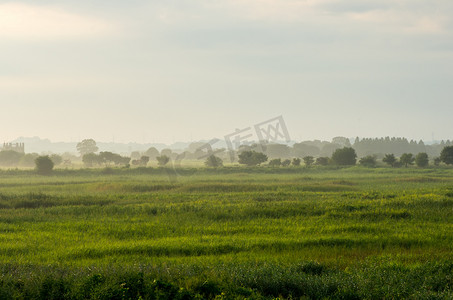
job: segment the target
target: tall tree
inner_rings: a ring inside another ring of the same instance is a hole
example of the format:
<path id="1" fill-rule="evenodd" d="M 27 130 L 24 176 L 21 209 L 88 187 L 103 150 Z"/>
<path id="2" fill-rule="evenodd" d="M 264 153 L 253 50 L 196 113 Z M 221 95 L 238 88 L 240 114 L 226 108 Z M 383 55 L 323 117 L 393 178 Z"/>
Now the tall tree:
<path id="1" fill-rule="evenodd" d="M 78 143 L 76 147 L 78 152 L 79 152 L 82 157 L 86 154 L 90 153 L 94 153 L 98 151 L 100 149 L 96 146 L 96 142 L 92 139 L 84 139 L 84 140 Z"/>
<path id="2" fill-rule="evenodd" d="M 395 154 L 386 154 L 384 158 L 383 157 L 383 162 L 393 167 L 394 167 L 396 162 L 397 162 L 397 160 L 394 155 Z"/>
<path id="3" fill-rule="evenodd" d="M 400 158 L 400 162 L 406 166 L 404 167 L 408 167 L 408 165 L 412 165 L 414 163 L 415 159 L 412 153 L 403 153 Z"/>
<path id="4" fill-rule="evenodd" d="M 453 163 L 453 146 L 447 146 L 443 148 L 440 155 L 440 160 L 446 164 L 448 165 L 452 165 Z"/>
<path id="5" fill-rule="evenodd" d="M 303 157 L 303 160 L 306 167 L 310 167 L 314 162 L 314 157 L 312 156 L 307 156 Z"/>
<path id="6" fill-rule="evenodd" d="M 349 147 L 343 147 L 345 148 L 337 149 L 332 155 L 332 161 L 338 165 L 355 165 L 357 156 L 355 151 L 353 148 Z"/>
<path id="7" fill-rule="evenodd" d="M 418 153 L 415 158 L 415 162 L 418 167 L 427 167 L 429 163 L 429 158 L 427 154 L 428 153 L 422 152 L 420 153 Z"/>
<path id="8" fill-rule="evenodd" d="M 41 175 L 50 175 L 52 172 L 54 165 L 54 163 L 53 162 L 49 156 L 40 156 L 35 159 L 36 169 L 37 173 Z"/>

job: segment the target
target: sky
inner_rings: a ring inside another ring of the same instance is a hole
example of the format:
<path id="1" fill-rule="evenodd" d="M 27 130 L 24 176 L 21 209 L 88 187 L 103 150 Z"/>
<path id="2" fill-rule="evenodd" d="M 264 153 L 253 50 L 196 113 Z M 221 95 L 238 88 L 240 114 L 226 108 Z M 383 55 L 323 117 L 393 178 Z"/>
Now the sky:
<path id="1" fill-rule="evenodd" d="M 38 136 L 55 141 L 79 141 L 86 138 L 107 142 L 169 143 L 221 137 L 278 116 L 283 117 L 292 140 L 330 139 L 335 136 L 372 137 L 398 136 L 429 141 L 453 138 L 453 0 L 168 0 L 162 1 L 76 0 L 0 1 L 0 140 L 9 141 L 21 136 Z"/>

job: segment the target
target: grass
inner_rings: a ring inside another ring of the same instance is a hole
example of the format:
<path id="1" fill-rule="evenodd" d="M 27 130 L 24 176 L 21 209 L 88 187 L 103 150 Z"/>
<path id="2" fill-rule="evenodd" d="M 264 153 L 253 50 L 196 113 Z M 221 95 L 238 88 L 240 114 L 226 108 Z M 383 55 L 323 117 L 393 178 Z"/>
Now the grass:
<path id="1" fill-rule="evenodd" d="M 414 298 L 448 299 L 453 298 L 453 169 L 325 168 L 247 168 L 227 167 L 218 170 L 183 168 L 175 176 L 160 168 L 111 169 L 107 172 L 101 169 L 57 170 L 53 176 L 37 176 L 31 171 L 0 171 L 0 299 L 110 299 L 213 298 L 226 299 L 292 297 L 350 299 Z"/>

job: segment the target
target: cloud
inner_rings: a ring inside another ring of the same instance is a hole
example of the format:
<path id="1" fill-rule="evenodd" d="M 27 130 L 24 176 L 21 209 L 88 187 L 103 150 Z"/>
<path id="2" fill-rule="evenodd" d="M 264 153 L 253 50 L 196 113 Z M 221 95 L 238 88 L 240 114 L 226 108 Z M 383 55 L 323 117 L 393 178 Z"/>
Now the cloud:
<path id="1" fill-rule="evenodd" d="M 259 23 L 299 24 L 303 26 L 310 26 L 325 29 L 363 31 L 370 29 L 375 33 L 418 34 L 448 34 L 451 30 L 452 16 L 450 12 L 453 5 L 449 1 L 441 0 L 434 5 L 428 2 L 412 0 L 371 0 L 367 1 L 361 0 L 224 0 L 226 1 L 210 2 L 204 6 L 223 13 L 228 19 L 228 15 L 238 20 L 253 21 Z"/>
<path id="2" fill-rule="evenodd" d="M 74 14 L 52 6 L 37 6 L 19 3 L 6 3 L 0 5 L 0 39 L 17 39 L 21 40 L 75 38 L 79 38 L 94 37 L 107 34 L 113 31 L 113 25 L 105 21 L 95 18 Z"/>

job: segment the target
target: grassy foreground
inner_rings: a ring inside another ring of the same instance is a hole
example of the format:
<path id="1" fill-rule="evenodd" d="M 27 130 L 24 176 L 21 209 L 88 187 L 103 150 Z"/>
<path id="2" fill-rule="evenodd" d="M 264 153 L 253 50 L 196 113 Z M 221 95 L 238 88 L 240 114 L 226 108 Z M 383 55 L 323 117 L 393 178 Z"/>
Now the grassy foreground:
<path id="1" fill-rule="evenodd" d="M 176 178 L 163 169 L 99 170 L 57 170 L 54 176 L 43 177 L 35 175 L 30 171 L 0 171 L 0 299 L 169 299 L 216 298 L 220 299 L 265 298 L 292 298 L 379 299 L 386 298 L 453 299 L 453 169 L 366 169 L 357 167 L 341 169 L 294 168 L 286 169 L 245 169 L 232 167 L 218 170 L 182 169 Z"/>

